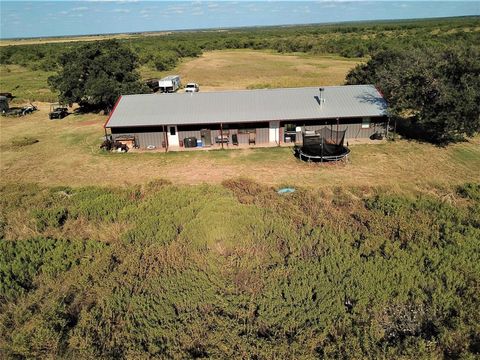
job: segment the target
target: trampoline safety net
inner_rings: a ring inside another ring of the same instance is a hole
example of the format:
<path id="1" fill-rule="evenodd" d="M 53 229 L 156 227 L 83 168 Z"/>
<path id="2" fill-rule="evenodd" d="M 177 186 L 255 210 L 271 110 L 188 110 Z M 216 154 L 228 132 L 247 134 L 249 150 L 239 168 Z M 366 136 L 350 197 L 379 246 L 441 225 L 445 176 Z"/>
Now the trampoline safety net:
<path id="1" fill-rule="evenodd" d="M 315 135 L 310 135 L 304 134 L 303 138 L 303 142 L 302 151 L 307 154 L 315 156 L 327 157 L 332 156 L 340 156 L 345 153 L 344 141 L 346 130 L 342 131 L 335 131 L 325 127 L 321 129 L 316 131 L 315 130 Z"/>

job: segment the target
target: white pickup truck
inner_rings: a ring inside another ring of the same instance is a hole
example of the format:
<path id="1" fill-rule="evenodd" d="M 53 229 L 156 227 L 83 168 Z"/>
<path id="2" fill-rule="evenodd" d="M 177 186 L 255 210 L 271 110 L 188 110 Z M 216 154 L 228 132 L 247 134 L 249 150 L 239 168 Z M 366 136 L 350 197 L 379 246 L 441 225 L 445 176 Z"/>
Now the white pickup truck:
<path id="1" fill-rule="evenodd" d="M 196 83 L 187 83 L 187 85 L 185 87 L 185 92 L 199 92 L 199 85 Z"/>

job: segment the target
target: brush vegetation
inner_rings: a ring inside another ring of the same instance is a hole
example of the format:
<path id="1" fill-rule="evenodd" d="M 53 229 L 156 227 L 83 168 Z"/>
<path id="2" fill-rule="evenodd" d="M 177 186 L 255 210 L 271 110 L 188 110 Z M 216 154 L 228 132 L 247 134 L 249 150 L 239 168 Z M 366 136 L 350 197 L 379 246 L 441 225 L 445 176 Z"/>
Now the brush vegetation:
<path id="1" fill-rule="evenodd" d="M 79 188 L 5 184 L 0 189 L 1 214 L 0 269 L 0 349 L 6 358 L 258 358 L 473 358 L 480 353 L 479 281 L 480 267 L 480 185 L 472 183 L 449 189 L 448 197 L 422 193 L 396 194 L 373 188 L 324 191 L 299 189 L 291 195 L 278 195 L 273 189 L 245 179 L 224 181 L 223 185 L 176 186 L 162 179 L 143 186 L 116 188 L 83 187 Z"/>

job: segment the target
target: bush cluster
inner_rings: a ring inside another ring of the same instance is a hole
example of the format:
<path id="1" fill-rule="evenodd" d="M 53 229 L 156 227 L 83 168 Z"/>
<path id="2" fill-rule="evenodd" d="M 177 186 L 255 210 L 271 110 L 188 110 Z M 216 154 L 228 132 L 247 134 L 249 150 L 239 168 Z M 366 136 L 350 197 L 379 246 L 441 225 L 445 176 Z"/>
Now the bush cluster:
<path id="1" fill-rule="evenodd" d="M 164 181 L 157 181 L 143 187 L 119 188 L 48 188 L 35 185 L 3 185 L 0 189 L 3 234 L 0 244 L 0 351 L 8 358 L 240 358 L 247 356 L 260 359 L 279 358 L 472 358 L 480 354 L 479 317 L 480 232 L 478 184 L 465 184 L 453 190 L 449 201 L 430 195 L 393 195 L 372 188 L 374 194 L 362 199 L 343 188 L 334 189 L 333 193 L 300 189 L 290 195 L 278 195 L 274 189 L 242 178 L 225 182 L 222 186 L 176 186 Z"/>

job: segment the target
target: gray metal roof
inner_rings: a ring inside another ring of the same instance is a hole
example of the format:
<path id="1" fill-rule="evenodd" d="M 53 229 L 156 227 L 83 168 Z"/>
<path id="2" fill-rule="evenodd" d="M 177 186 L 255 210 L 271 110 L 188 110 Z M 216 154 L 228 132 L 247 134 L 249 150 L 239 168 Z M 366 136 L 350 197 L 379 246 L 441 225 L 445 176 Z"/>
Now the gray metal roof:
<path id="1" fill-rule="evenodd" d="M 161 81 L 166 81 L 174 79 L 179 77 L 179 75 L 169 75 L 161 79 L 159 80 Z"/>
<path id="2" fill-rule="evenodd" d="M 357 117 L 373 117 L 386 115 L 386 102 L 373 85 L 352 85 L 348 86 L 339 86 L 323 87 L 322 96 L 325 100 L 322 104 L 319 100 L 319 87 L 273 89 L 188 93 L 126 95 L 121 97 L 107 122 L 106 127 L 148 126 L 186 124 L 234 123 L 239 122 L 259 122 L 275 120 L 294 120 Z"/>

